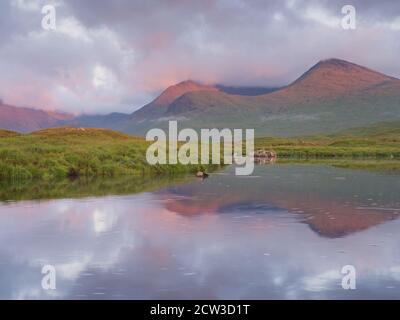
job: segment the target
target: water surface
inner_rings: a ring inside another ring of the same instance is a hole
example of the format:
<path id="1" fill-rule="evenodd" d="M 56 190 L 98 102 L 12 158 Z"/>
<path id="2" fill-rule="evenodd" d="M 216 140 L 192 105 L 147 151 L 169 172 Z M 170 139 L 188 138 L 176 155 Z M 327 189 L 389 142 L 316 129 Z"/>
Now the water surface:
<path id="1" fill-rule="evenodd" d="M 207 180 L 184 179 L 146 183 L 143 188 L 130 186 L 130 181 L 112 183 L 112 192 L 121 195 L 107 195 L 107 183 L 75 193 L 70 190 L 81 190 L 76 185 L 51 188 L 54 192 L 34 197 L 44 191 L 39 187 L 4 189 L 0 193 L 2 199 L 16 198 L 20 201 L 3 201 L 0 205 L 0 299 L 99 299 L 103 298 L 116 299 L 299 299 L 308 298 L 317 299 L 400 298 L 400 175 L 343 169 L 322 165 L 272 165 L 257 166 L 253 177 L 235 177 L 233 167 L 213 175 Z M 343 290 L 341 284 L 341 267 L 354 264 L 357 272 L 357 290 Z M 57 273 L 57 289 L 52 291 L 43 290 L 41 268 L 47 264 L 55 265 Z M 21 200 L 32 198 L 53 198 L 59 199 Z"/>

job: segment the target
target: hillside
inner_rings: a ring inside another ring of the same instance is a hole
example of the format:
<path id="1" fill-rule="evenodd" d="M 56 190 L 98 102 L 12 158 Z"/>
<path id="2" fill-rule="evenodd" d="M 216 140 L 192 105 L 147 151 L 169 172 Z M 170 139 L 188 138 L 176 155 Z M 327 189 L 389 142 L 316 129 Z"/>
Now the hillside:
<path id="1" fill-rule="evenodd" d="M 151 166 L 147 163 L 145 155 L 149 143 L 142 138 L 131 136 L 111 130 L 63 127 L 37 131 L 30 134 L 20 134 L 8 131 L 0 131 L 0 181 L 37 179 L 42 180 L 52 180 L 58 178 L 135 176 L 172 175 L 176 173 L 188 173 L 204 169 L 204 166 L 166 165 Z M 278 162 L 289 160 L 328 161 L 327 163 L 344 167 L 353 167 L 384 170 L 398 170 L 400 166 L 400 121 L 343 131 L 334 135 L 312 136 L 300 138 L 262 138 L 256 139 L 256 149 L 276 150 L 278 157 Z M 210 171 L 214 166 L 206 166 Z"/>
<path id="2" fill-rule="evenodd" d="M 257 137 L 270 136 L 286 137 L 323 134 L 332 134 L 348 129 L 368 126 L 375 123 L 400 120 L 400 80 L 344 60 L 328 59 L 319 62 L 290 84 L 281 88 L 238 88 L 219 85 L 212 86 L 200 84 L 190 80 L 169 87 L 150 103 L 131 114 L 114 113 L 107 115 L 85 115 L 70 119 L 67 115 L 59 116 L 40 111 L 23 108 L 14 109 L 7 116 L 9 106 L 0 108 L 0 128 L 15 130 L 24 132 L 63 125 L 78 127 L 90 127 L 105 128 L 143 136 L 151 128 L 167 129 L 169 120 L 178 120 L 180 128 L 193 128 L 197 130 L 204 128 L 253 128 Z"/>
<path id="3" fill-rule="evenodd" d="M 377 122 L 390 121 L 400 119 L 400 80 L 382 74 L 364 67 L 338 59 L 330 59 L 319 62 L 291 84 L 283 88 L 264 94 L 252 96 L 231 94 L 217 90 L 203 90 L 186 92 L 177 98 L 167 106 L 157 109 L 152 104 L 133 114 L 129 120 L 121 122 L 116 126 L 125 132 L 137 134 L 144 134 L 149 128 L 156 127 L 167 128 L 168 120 L 179 120 L 181 127 L 191 127 L 197 129 L 204 127 L 231 128 L 254 128 L 257 136 L 290 136 L 335 133 L 349 128 L 367 126 Z"/>
<path id="4" fill-rule="evenodd" d="M 0 129 L 0 137 L 10 137 L 19 135 L 19 133 L 14 131 L 8 130 L 6 130 Z"/>
<path id="5" fill-rule="evenodd" d="M 152 119 L 152 121 L 164 116 L 170 104 L 186 93 L 191 92 L 219 91 L 218 87 L 203 85 L 190 80 L 188 80 L 169 87 L 165 90 L 156 98 L 151 102 L 131 114 L 113 113 L 106 115 L 87 115 L 79 116 L 71 120 L 61 122 L 58 124 L 79 127 L 92 127 L 112 129 L 132 133 L 136 132 L 142 135 L 148 126 L 148 123 L 145 123 L 145 128 L 140 129 L 140 124 L 144 121 Z M 135 125 L 135 129 L 131 130 L 132 123 Z"/>
<path id="6" fill-rule="evenodd" d="M 271 97 L 288 98 L 292 98 L 297 101 L 303 99 L 313 99 L 327 97 L 337 97 L 341 95 L 350 94 L 361 90 L 368 89 L 380 84 L 398 80 L 367 68 L 345 61 L 337 59 L 327 59 L 319 62 L 291 84 L 285 88 L 270 95 Z"/>
<path id="7" fill-rule="evenodd" d="M 146 159 L 146 151 L 149 144 L 142 138 L 130 136 L 114 131 L 99 129 L 88 129 L 63 127 L 59 128 L 42 130 L 28 134 L 12 136 L 0 136 L 0 181 L 22 181 L 35 179 L 40 180 L 50 180 L 66 178 L 136 176 L 144 177 L 158 175 L 167 176 L 179 173 L 190 173 L 199 171 L 204 166 L 164 165 L 150 166 Z M 212 165 L 204 167 L 211 169 Z"/>
<path id="8" fill-rule="evenodd" d="M 65 121 L 69 120 L 73 118 L 73 116 L 68 114 L 54 112 L 50 112 L 28 108 L 17 107 L 0 103 L 0 128 L 10 130 L 21 132 L 29 132 L 45 128 L 56 126 L 59 124 L 59 121 Z"/>
<path id="9" fill-rule="evenodd" d="M 353 136 L 372 137 L 376 137 L 383 138 L 387 140 L 392 140 L 400 142 L 400 121 L 393 121 L 389 122 L 378 123 L 367 127 L 349 129 L 337 135 L 338 136 Z"/>
<path id="10" fill-rule="evenodd" d="M 379 163 L 373 162 L 378 159 L 390 160 L 390 163 L 385 163 L 385 166 L 398 169 L 400 168 L 400 121 L 381 123 L 365 127 L 355 128 L 343 131 L 333 135 L 323 135 L 292 138 L 276 138 L 272 137 L 266 138 L 258 138 L 255 143 L 256 149 L 260 149 L 275 150 L 280 158 L 315 159 L 329 159 L 330 164 L 334 160 L 345 160 L 354 159 L 363 161 L 362 166 L 383 166 Z M 343 162 L 339 162 L 342 166 L 355 164 Z M 366 163 L 364 160 L 375 160 Z"/>
<path id="11" fill-rule="evenodd" d="M 114 129 L 118 130 L 120 128 L 120 124 L 129 119 L 129 115 L 122 113 L 115 113 L 117 112 L 105 115 L 81 115 L 69 120 L 63 120 L 58 122 L 56 126 L 67 126 L 78 127 L 97 128 L 110 129 Z"/>
<path id="12" fill-rule="evenodd" d="M 190 80 L 176 84 L 168 88 L 164 91 L 153 101 L 136 112 L 132 114 L 132 117 L 139 119 L 144 118 L 148 118 L 161 115 L 165 112 L 170 104 L 183 95 L 189 92 L 216 92 L 219 90 L 212 86 L 208 86 L 200 84 Z"/>

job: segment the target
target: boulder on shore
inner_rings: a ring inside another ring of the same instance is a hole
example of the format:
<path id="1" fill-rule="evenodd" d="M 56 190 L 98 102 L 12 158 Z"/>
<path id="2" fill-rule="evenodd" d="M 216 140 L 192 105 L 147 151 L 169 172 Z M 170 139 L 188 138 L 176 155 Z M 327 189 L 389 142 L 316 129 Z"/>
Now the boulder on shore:
<path id="1" fill-rule="evenodd" d="M 254 152 L 254 158 L 269 158 L 267 159 L 277 158 L 277 153 L 271 150 L 267 150 L 259 149 Z"/>
<path id="2" fill-rule="evenodd" d="M 207 173 L 202 171 L 198 171 L 196 174 L 196 177 L 202 178 L 206 178 L 210 175 L 208 174 Z"/>

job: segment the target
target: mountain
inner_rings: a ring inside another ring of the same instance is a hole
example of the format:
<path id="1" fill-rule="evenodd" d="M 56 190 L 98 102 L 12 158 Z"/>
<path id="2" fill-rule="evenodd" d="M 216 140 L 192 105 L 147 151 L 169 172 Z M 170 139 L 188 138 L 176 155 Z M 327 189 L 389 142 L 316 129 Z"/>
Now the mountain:
<path id="1" fill-rule="evenodd" d="M 205 85 L 188 80 L 169 87 L 165 90 L 153 101 L 131 114 L 114 113 L 107 115 L 86 115 L 74 118 L 67 117 L 61 120 L 46 112 L 41 113 L 40 121 L 31 122 L 35 117 L 17 115 L 6 120 L 1 117 L 0 128 L 28 131 L 49 126 L 66 125 L 78 127 L 94 127 L 111 129 L 144 136 L 150 128 L 168 129 L 168 120 L 177 120 L 180 128 L 193 128 L 197 130 L 204 128 L 254 128 L 256 136 L 300 136 L 318 134 L 331 134 L 352 128 L 368 126 L 380 122 L 400 120 L 400 80 L 356 64 L 338 59 L 327 59 L 319 62 L 290 84 L 280 88 L 272 88 L 232 87 L 220 85 Z M 20 125 L 7 125 L 14 122 Z"/>
<path id="2" fill-rule="evenodd" d="M 0 138 L 5 137 L 9 137 L 18 136 L 19 134 L 18 132 L 7 130 L 0 129 Z"/>
<path id="3" fill-rule="evenodd" d="M 149 119 L 157 119 L 162 118 L 170 104 L 173 103 L 176 99 L 189 92 L 219 91 L 217 87 L 199 84 L 191 80 L 188 80 L 169 87 L 165 90 L 155 99 L 132 114 L 114 113 L 106 115 L 86 115 L 80 116 L 70 121 L 66 121 L 62 122 L 62 125 L 68 125 L 78 127 L 96 127 L 112 129 L 129 132 L 132 133 L 131 126 L 133 122 L 137 128 L 132 131 L 144 133 L 145 132 L 139 129 L 141 122 L 145 122 Z"/>
<path id="4" fill-rule="evenodd" d="M 154 100 L 133 114 L 137 118 L 144 118 L 157 116 L 162 114 L 167 111 L 168 106 L 174 102 L 178 98 L 189 92 L 216 92 L 219 90 L 213 86 L 208 86 L 197 83 L 191 80 L 188 80 L 169 87 L 164 91 Z"/>
<path id="5" fill-rule="evenodd" d="M 114 113 L 103 115 L 83 115 L 79 116 L 69 119 L 58 121 L 57 126 L 85 127 L 92 128 L 96 128 L 111 129 L 116 128 L 118 131 L 119 124 L 124 122 L 129 119 L 129 115 L 127 114 L 114 112 Z"/>
<path id="6" fill-rule="evenodd" d="M 71 120 L 74 116 L 67 114 L 63 113 L 51 112 L 29 108 L 11 106 L 0 102 L 0 128 L 10 130 L 22 132 L 28 132 L 50 127 L 57 126 L 60 121 L 64 121 Z"/>
<path id="7" fill-rule="evenodd" d="M 254 128 L 257 136 L 285 136 L 306 135 L 324 133 L 333 133 L 355 127 L 360 127 L 383 121 L 400 120 L 400 80 L 347 61 L 336 59 L 327 59 L 319 62 L 288 86 L 260 95 L 241 95 L 226 93 L 216 86 L 216 90 L 199 90 L 181 91 L 181 95 L 174 100 L 170 99 L 161 108 L 157 108 L 153 103 L 132 114 L 127 121 L 119 124 L 119 128 L 126 132 L 138 134 L 143 134 L 152 127 L 167 128 L 168 120 L 178 119 L 181 127 L 190 127 L 198 130 L 203 127 L 212 128 Z"/>
<path id="8" fill-rule="evenodd" d="M 287 87 L 275 94 L 275 96 L 290 96 L 298 100 L 303 98 L 312 99 L 323 97 L 336 97 L 348 93 L 353 93 L 360 90 L 367 89 L 375 85 L 396 80 L 396 79 L 356 64 L 337 59 L 322 60 L 306 72 L 299 78 Z"/>

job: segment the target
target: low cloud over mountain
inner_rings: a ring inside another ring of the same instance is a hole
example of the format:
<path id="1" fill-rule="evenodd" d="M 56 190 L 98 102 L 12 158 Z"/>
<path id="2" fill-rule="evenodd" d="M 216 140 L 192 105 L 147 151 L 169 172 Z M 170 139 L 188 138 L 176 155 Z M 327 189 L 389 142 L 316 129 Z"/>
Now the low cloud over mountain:
<path id="1" fill-rule="evenodd" d="M 337 57 L 362 64 L 396 77 L 400 76 L 399 54 L 400 1 L 383 1 L 355 0 L 350 3 L 356 7 L 357 17 L 357 30 L 343 30 L 340 26 L 342 1 L 291 0 L 249 1 L 208 0 L 204 1 L 136 1 L 122 0 L 115 2 L 104 0 L 90 1 L 66 0 L 7 0 L 0 3 L 0 71 L 0 95 L 6 104 L 29 106 L 78 114 L 120 112 L 131 112 L 154 98 L 167 87 L 191 78 L 205 84 L 221 83 L 232 87 L 278 87 L 289 83 L 315 62 L 327 57 Z M 57 31 L 46 31 L 41 28 L 41 6 L 51 3 L 57 7 Z"/>

